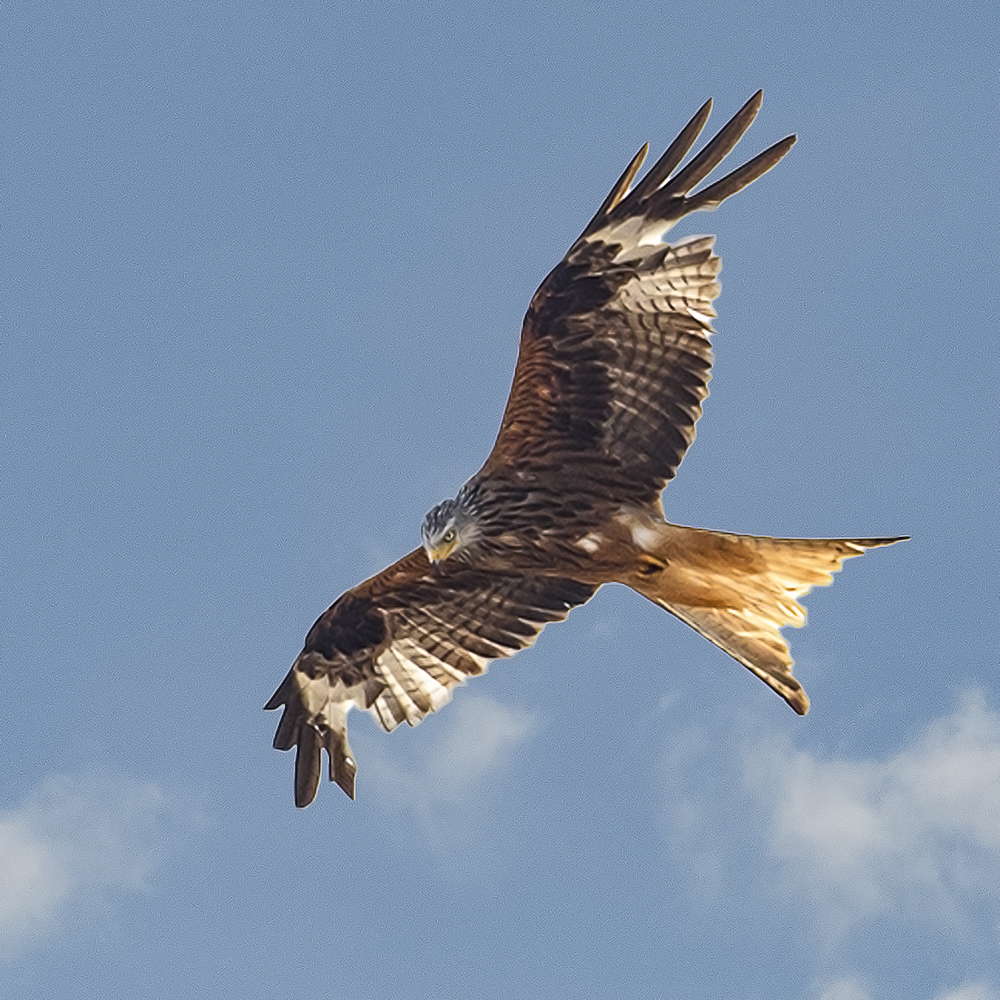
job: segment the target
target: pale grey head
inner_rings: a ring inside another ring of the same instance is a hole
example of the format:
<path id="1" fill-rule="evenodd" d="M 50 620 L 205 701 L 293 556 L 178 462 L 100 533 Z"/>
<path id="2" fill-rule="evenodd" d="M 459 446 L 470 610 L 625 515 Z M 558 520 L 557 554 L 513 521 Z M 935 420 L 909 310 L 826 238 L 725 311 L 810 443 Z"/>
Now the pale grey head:
<path id="1" fill-rule="evenodd" d="M 428 558 L 432 562 L 442 561 L 463 550 L 479 534 L 474 515 L 462 501 L 461 492 L 458 498 L 444 500 L 429 511 L 425 517 L 421 526 L 421 541 Z"/>

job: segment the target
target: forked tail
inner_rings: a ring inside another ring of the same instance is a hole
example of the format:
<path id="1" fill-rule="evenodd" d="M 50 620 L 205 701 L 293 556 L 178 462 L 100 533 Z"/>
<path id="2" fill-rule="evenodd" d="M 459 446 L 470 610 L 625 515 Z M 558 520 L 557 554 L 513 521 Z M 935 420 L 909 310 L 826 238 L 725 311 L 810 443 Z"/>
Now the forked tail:
<path id="1" fill-rule="evenodd" d="M 806 611 L 797 600 L 817 585 L 829 585 L 845 559 L 862 555 L 866 549 L 893 544 L 907 537 L 864 539 L 791 539 L 731 534 L 666 524 L 659 542 L 649 547 L 641 570 L 626 582 L 638 592 L 681 619 L 743 664 L 773 689 L 799 714 L 807 713 L 810 701 L 792 673 L 793 659 L 779 630 L 786 626 L 802 627 L 806 622 Z"/>

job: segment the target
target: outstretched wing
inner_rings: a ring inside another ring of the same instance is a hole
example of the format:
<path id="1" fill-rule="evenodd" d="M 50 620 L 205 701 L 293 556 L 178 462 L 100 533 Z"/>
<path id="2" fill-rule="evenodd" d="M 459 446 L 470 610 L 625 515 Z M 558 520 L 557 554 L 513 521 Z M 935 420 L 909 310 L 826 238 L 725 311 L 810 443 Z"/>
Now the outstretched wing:
<path id="1" fill-rule="evenodd" d="M 682 217 L 696 210 L 712 209 L 772 168 L 796 142 L 790 135 L 717 182 L 693 194 L 688 194 L 726 157 L 754 119 L 763 99 L 759 91 L 699 154 L 675 174 L 708 118 L 711 102 L 704 105 L 638 185 L 628 190 L 647 152 L 645 146 L 631 162 L 587 228 L 536 292 L 525 318 L 513 386 L 497 440 L 483 472 L 507 467 L 564 467 L 588 462 L 620 470 L 636 501 L 653 500 L 673 476 L 693 437 L 710 376 L 712 303 L 721 289 L 716 279 L 722 263 L 712 252 L 713 237 L 697 237 L 666 245 L 661 238 Z"/>
<path id="2" fill-rule="evenodd" d="M 331 778 L 353 799 L 357 766 L 347 741 L 346 716 L 351 707 L 367 708 L 386 732 L 405 721 L 412 726 L 450 700 L 452 687 L 484 672 L 490 660 L 511 655 L 531 645 L 546 623 L 563 620 L 571 608 L 588 600 L 597 587 L 564 579 L 485 573 L 445 562 L 432 567 L 421 548 L 344 594 L 312 626 L 301 654 L 265 708 L 285 707 L 273 743 L 278 750 L 297 748 L 294 801 L 301 807 L 310 804 L 317 792 L 322 768 L 321 751 L 328 751 Z"/>

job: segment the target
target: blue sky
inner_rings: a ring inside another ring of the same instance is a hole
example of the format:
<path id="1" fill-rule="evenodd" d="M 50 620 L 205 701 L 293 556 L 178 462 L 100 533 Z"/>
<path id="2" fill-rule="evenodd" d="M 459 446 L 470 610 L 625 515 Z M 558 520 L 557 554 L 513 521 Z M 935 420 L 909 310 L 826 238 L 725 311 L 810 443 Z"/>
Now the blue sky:
<path id="1" fill-rule="evenodd" d="M 998 88 L 993 5 L 797 4 L 363 5 L 28 5 L 0 7 L 4 123 L 0 367 L 0 656 L 6 677 L 0 779 L 0 992 L 12 997 L 677 998 L 996 1000 L 1000 997 L 1000 682 L 997 678 L 997 258 Z M 416 546 L 422 514 L 478 468 L 497 432 L 526 303 L 645 139 L 658 152 L 709 95 L 717 127 L 759 86 L 766 104 L 741 147 L 746 157 L 793 131 L 801 140 L 780 166 L 714 214 L 691 218 L 676 233 L 716 232 L 723 268 L 713 388 L 695 444 L 664 500 L 672 520 L 737 531 L 793 535 L 913 534 L 913 541 L 849 563 L 834 587 L 809 597 L 810 627 L 790 636 L 813 711 L 803 720 L 725 655 L 635 594 L 610 587 L 514 660 L 498 663 L 420 727 L 384 736 L 367 717 L 351 717 L 360 793 L 354 804 L 330 785 L 305 812 L 292 807 L 292 759 L 270 748 L 277 715 L 261 711 L 315 617 L 341 592 Z"/>

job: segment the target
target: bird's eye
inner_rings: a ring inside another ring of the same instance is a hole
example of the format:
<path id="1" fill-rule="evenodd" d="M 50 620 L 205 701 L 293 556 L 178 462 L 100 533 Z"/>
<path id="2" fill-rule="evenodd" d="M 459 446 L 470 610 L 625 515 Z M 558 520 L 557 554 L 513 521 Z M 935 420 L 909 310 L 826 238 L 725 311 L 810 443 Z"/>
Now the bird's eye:
<path id="1" fill-rule="evenodd" d="M 454 529 L 449 529 L 442 538 L 447 543 L 454 541 L 456 536 Z"/>

